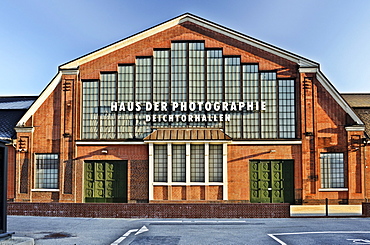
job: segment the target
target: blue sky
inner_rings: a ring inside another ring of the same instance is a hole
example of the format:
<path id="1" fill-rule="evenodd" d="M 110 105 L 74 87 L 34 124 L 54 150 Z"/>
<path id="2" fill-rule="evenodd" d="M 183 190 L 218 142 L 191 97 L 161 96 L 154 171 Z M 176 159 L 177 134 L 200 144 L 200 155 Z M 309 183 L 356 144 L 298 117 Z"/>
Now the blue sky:
<path id="1" fill-rule="evenodd" d="M 370 92 L 370 61 L 370 0 L 345 1 L 341 0 L 246 0 L 179 0 L 137 0 L 133 1 L 123 0 L 66 0 L 62 1 L 50 0 L 1 0 L 0 5 L 1 16 L 0 25 L 0 95 L 38 95 L 56 74 L 58 66 L 100 48 L 188 12 L 284 49 L 320 63 L 323 72 L 340 92 Z"/>

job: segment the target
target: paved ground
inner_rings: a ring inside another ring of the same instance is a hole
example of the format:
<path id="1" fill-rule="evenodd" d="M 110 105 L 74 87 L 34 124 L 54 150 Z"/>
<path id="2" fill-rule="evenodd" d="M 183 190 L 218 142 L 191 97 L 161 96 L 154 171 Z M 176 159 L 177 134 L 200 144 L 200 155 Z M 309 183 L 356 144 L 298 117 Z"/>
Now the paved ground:
<path id="1" fill-rule="evenodd" d="M 37 217 L 27 216 L 8 216 L 8 231 L 14 231 L 16 236 L 33 238 L 36 245 L 73 244 L 83 245 L 126 244 L 134 245 L 151 244 L 165 245 L 200 244 L 285 244 L 297 244 L 301 245 L 314 244 L 370 244 L 370 218 L 302 218 L 298 217 L 283 219 L 102 219 L 80 218 Z"/>

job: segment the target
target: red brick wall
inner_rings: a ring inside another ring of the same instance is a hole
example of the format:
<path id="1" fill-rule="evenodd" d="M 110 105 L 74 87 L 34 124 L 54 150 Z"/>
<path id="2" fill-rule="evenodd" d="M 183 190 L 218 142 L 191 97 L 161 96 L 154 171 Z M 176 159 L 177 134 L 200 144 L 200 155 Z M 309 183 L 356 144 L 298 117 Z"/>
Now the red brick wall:
<path id="1" fill-rule="evenodd" d="M 353 199 L 348 203 L 362 203 L 364 196 L 362 191 L 360 191 L 363 180 L 363 167 L 361 167 L 361 151 L 353 152 L 351 148 L 352 143 L 350 138 L 355 135 L 363 138 L 363 132 L 347 132 L 345 128 L 346 126 L 354 124 L 353 120 L 349 118 L 348 114 L 344 111 L 325 88 L 314 78 L 307 86 L 309 89 L 303 90 L 303 82 L 301 83 L 302 139 L 302 170 L 303 190 L 302 194 L 303 202 L 309 204 L 323 203 L 327 197 L 334 203 L 345 203 L 349 199 Z M 343 152 L 345 163 L 346 186 L 350 191 L 318 191 L 321 187 L 320 164 L 320 153 L 324 152 Z M 304 81 L 305 77 L 310 77 L 314 74 L 302 74 L 301 81 Z M 304 132 L 310 132 L 314 135 L 305 135 Z"/>
<path id="2" fill-rule="evenodd" d="M 300 145 L 228 145 L 228 196 L 229 200 L 250 200 L 249 161 L 253 159 L 263 160 L 274 159 L 288 160 L 293 159 L 294 161 L 295 189 L 301 188 L 301 177 L 300 172 L 301 156 Z M 271 152 L 272 149 L 276 152 Z"/>
<path id="3" fill-rule="evenodd" d="M 93 204 L 71 203 L 8 203 L 8 215 L 48 216 L 57 217 L 79 217 L 102 218 L 286 218 L 290 217 L 290 204 L 139 204 Z"/>
<path id="4" fill-rule="evenodd" d="M 15 156 L 16 152 L 13 146 L 11 145 L 7 147 L 8 149 L 8 166 L 7 185 L 8 183 L 7 190 L 7 199 L 10 200 L 14 200 L 15 196 Z"/>
<path id="5" fill-rule="evenodd" d="M 119 63 L 135 63 L 135 56 L 149 56 L 153 55 L 153 48 L 171 48 L 171 40 L 204 40 L 207 48 L 223 48 L 224 55 L 241 55 L 241 62 L 250 63 L 259 63 L 260 70 L 278 70 L 278 77 L 297 77 L 297 64 L 283 59 L 277 56 L 218 33 L 208 30 L 194 24 L 188 23 L 175 26 L 164 31 L 153 35 L 99 58 L 84 64 L 80 66 L 81 79 L 100 79 L 100 71 L 116 71 Z"/>

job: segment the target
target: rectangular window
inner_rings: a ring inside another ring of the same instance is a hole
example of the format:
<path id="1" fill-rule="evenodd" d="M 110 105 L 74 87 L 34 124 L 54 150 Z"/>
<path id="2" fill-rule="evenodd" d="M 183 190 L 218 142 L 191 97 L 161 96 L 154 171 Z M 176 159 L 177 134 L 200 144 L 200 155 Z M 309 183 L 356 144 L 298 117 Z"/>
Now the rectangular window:
<path id="1" fill-rule="evenodd" d="M 152 132 L 154 128 L 165 127 L 196 127 L 221 128 L 234 139 L 291 139 L 296 138 L 295 80 L 287 78 L 277 78 L 277 71 L 260 71 L 257 63 L 241 63 L 241 58 L 237 53 L 224 55 L 223 49 L 215 47 L 207 48 L 203 40 L 195 41 L 173 41 L 170 48 L 153 48 L 153 56 L 135 56 L 135 64 L 119 64 L 117 72 L 102 72 L 100 80 L 83 80 L 82 99 L 82 114 L 81 137 L 85 139 L 143 139 Z M 223 102 L 232 103 L 244 102 L 249 105 L 242 110 L 221 110 L 213 107 L 206 111 L 201 103 L 219 103 Z M 148 111 L 143 107 L 145 102 L 166 102 L 167 107 L 159 112 Z M 199 108 L 193 109 L 177 107 L 176 111 L 171 111 L 171 102 L 200 103 Z M 225 114 L 231 117 L 229 121 L 217 120 L 195 120 L 204 115 L 219 119 L 221 114 L 225 120 Z M 115 112 L 110 110 L 112 101 L 119 104 Z M 141 109 L 133 110 L 128 109 L 137 103 L 141 103 Z M 178 120 L 181 115 L 189 115 L 188 120 Z M 261 110 L 260 102 L 266 102 L 266 110 Z M 159 115 L 161 119 L 150 117 L 154 120 L 145 120 L 153 115 Z"/>
<path id="2" fill-rule="evenodd" d="M 321 187 L 324 188 L 344 188 L 345 186 L 344 173 L 344 153 L 322 153 L 320 154 L 321 176 Z"/>
<path id="3" fill-rule="evenodd" d="M 211 144 L 213 145 L 209 145 L 209 181 L 212 182 L 223 182 L 223 145 L 215 145 Z"/>
<path id="4" fill-rule="evenodd" d="M 190 167 L 191 177 L 190 175 L 191 182 L 204 182 L 205 180 L 205 155 L 204 157 L 205 151 L 205 146 L 203 145 L 193 145 L 193 143 L 190 147 Z"/>
<path id="5" fill-rule="evenodd" d="M 98 111 L 99 107 L 99 85 L 98 81 L 87 81 L 82 83 L 83 102 L 82 103 L 82 139 L 98 139 L 99 137 L 98 127 L 99 123 L 99 115 Z"/>
<path id="6" fill-rule="evenodd" d="M 35 188 L 38 189 L 58 189 L 59 167 L 59 158 L 58 154 L 35 154 L 36 166 L 36 179 Z"/>
<path id="7" fill-rule="evenodd" d="M 243 65 L 243 97 L 244 101 L 251 103 L 252 102 L 259 101 L 259 77 L 258 65 Z M 245 107 L 243 117 L 243 131 L 244 135 L 243 138 L 251 139 L 255 139 L 260 138 L 260 121 L 259 123 L 260 116 L 259 111 L 255 110 L 251 110 L 246 108 Z"/>
<path id="8" fill-rule="evenodd" d="M 152 58 L 142 57 L 144 58 L 136 58 L 136 77 L 135 84 L 136 82 L 135 93 L 135 98 L 136 102 L 141 102 L 144 106 L 145 102 L 152 102 Z M 142 110 L 137 112 L 135 116 L 135 133 L 136 138 L 143 138 L 150 134 L 152 130 L 151 128 L 151 124 L 145 120 L 146 116 L 152 114 L 146 110 Z"/>
<path id="9" fill-rule="evenodd" d="M 167 182 L 167 169 L 168 165 L 167 150 L 167 145 L 154 145 L 154 182 Z"/>
<path id="10" fill-rule="evenodd" d="M 133 112 L 134 104 L 134 65 L 128 65 L 126 66 L 118 66 L 118 103 L 122 103 L 122 102 L 126 104 L 125 110 L 119 111 L 118 116 L 117 125 L 118 123 L 117 131 L 118 129 L 117 136 L 118 139 L 126 139 L 134 137 L 134 116 Z M 130 103 L 130 106 L 126 106 Z"/>
<path id="11" fill-rule="evenodd" d="M 278 116 L 277 109 L 277 95 L 276 76 L 276 72 L 264 72 L 260 74 L 261 97 L 261 101 L 266 102 L 266 111 L 261 112 L 261 137 L 267 139 L 273 139 L 278 137 L 277 132 L 278 128 L 277 127 L 277 120 Z"/>
<path id="12" fill-rule="evenodd" d="M 204 144 L 190 144 L 190 160 L 189 164 L 190 170 L 190 177 L 189 175 L 190 182 L 205 182 L 206 171 L 208 171 L 209 178 L 209 182 L 223 182 L 223 144 L 209 144 L 209 150 L 206 152 L 206 148 Z M 186 170 L 187 166 L 187 160 L 186 153 L 187 145 L 183 144 L 172 144 L 170 148 L 163 144 L 154 144 L 153 164 L 154 172 L 154 182 L 168 182 L 168 175 L 167 177 L 168 170 L 172 175 L 172 182 L 186 182 L 187 180 Z M 168 154 L 172 156 L 172 169 L 168 169 Z M 206 155 L 208 155 L 208 167 L 206 170 Z"/>
<path id="13" fill-rule="evenodd" d="M 116 74 L 101 74 L 100 93 L 100 139 L 116 139 L 116 114 L 111 112 L 111 102 L 116 101 Z"/>
<path id="14" fill-rule="evenodd" d="M 172 181 L 175 182 L 185 182 L 186 180 L 186 145 L 172 145 Z"/>
<path id="15" fill-rule="evenodd" d="M 294 80 L 279 80 L 279 138 L 295 138 L 295 93 Z"/>

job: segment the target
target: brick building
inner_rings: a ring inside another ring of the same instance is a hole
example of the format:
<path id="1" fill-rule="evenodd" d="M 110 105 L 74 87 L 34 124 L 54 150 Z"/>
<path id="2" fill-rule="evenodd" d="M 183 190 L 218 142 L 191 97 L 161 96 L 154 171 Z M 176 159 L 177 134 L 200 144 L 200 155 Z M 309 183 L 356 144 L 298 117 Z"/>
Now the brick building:
<path id="1" fill-rule="evenodd" d="M 15 169 L 14 202 L 202 202 L 323 203 L 326 197 L 333 203 L 359 203 L 366 200 L 365 181 L 365 148 L 366 136 L 364 123 L 346 102 L 320 70 L 318 63 L 190 14 L 185 14 L 59 66 L 59 71 L 17 124 L 15 161 L 11 162 Z"/>

